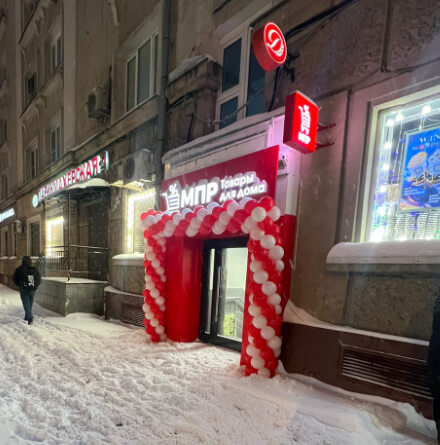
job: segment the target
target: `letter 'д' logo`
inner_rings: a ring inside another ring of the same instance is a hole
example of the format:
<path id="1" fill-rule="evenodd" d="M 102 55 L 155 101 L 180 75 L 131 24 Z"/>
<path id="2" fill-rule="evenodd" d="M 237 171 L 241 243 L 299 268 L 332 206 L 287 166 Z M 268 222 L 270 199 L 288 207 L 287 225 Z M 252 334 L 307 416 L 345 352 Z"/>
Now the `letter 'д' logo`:
<path id="1" fill-rule="evenodd" d="M 287 48 L 285 39 L 283 34 L 279 27 L 272 22 L 268 22 L 264 27 L 257 30 L 254 34 L 252 40 L 253 49 L 256 58 L 261 67 L 266 71 L 272 70 L 279 66 L 284 64 L 287 56 Z"/>

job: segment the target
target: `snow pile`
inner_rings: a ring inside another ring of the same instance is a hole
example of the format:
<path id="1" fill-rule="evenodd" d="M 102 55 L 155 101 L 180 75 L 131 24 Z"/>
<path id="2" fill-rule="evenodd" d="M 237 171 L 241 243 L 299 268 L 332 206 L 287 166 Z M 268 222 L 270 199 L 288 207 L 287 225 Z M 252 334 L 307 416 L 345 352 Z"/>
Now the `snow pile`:
<path id="1" fill-rule="evenodd" d="M 21 322 L 22 312 L 18 293 L 0 285 L 0 444 L 12 445 L 39 442 L 46 444 L 116 444 L 243 444 L 306 445 L 435 444 L 433 423 L 416 414 L 411 406 L 373 397 L 359 396 L 324 385 L 303 377 L 280 375 L 270 380 L 255 376 L 244 379 L 238 369 L 239 354 L 201 343 L 181 344 L 164 343 L 146 344 L 144 330 L 106 322 L 94 315 L 74 314 L 64 318 L 37 307 L 34 327 Z"/>
<path id="2" fill-rule="evenodd" d="M 440 240 L 404 240 L 400 241 L 353 243 L 347 242 L 340 243 L 332 247 L 327 257 L 327 264 L 440 264 Z"/>

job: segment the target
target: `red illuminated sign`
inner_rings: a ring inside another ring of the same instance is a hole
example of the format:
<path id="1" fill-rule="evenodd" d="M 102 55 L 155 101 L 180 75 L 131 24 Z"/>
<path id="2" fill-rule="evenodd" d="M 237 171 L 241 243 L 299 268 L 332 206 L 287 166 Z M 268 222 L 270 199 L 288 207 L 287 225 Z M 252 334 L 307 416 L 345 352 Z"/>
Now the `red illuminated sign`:
<path id="1" fill-rule="evenodd" d="M 221 204 L 230 199 L 238 201 L 245 197 L 259 198 L 265 196 L 275 197 L 276 184 L 278 167 L 278 157 L 279 145 L 221 163 L 177 177 L 163 181 L 161 187 L 162 202 L 161 206 L 162 210 L 175 211 L 200 205 L 207 205 L 211 202 L 216 202 Z"/>
<path id="2" fill-rule="evenodd" d="M 314 152 L 316 148 L 316 141 L 318 125 L 318 114 L 319 110 L 317 105 L 310 99 L 301 93 L 297 91 L 286 97 L 285 108 L 285 116 L 283 142 L 303 153 L 307 153 Z"/>
<path id="3" fill-rule="evenodd" d="M 264 27 L 257 30 L 253 36 L 252 43 L 255 56 L 261 67 L 266 71 L 270 71 L 281 65 L 283 65 L 286 60 L 287 54 L 287 45 L 283 34 L 279 27 L 272 22 L 268 22 Z"/>

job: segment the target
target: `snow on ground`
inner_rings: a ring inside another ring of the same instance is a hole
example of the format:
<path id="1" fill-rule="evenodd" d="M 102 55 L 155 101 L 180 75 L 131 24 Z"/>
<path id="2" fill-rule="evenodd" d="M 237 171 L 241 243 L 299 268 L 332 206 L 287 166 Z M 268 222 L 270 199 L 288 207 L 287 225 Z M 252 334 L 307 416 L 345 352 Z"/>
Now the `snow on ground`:
<path id="1" fill-rule="evenodd" d="M 74 314 L 64 318 L 36 306 L 36 323 L 29 328 L 21 319 L 23 314 L 17 292 L 0 285 L 0 444 L 82 444 L 87 445 L 110 444 L 229 444 L 272 444 L 276 445 L 299 444 L 309 445 L 434 444 L 434 424 L 415 413 L 411 406 L 373 397 L 355 395 L 303 377 L 280 375 L 271 380 L 242 377 L 238 368 L 239 354 L 201 343 L 181 344 L 166 343 L 155 345 L 145 344 L 144 330 L 107 322 L 96 316 L 84 314 Z"/>

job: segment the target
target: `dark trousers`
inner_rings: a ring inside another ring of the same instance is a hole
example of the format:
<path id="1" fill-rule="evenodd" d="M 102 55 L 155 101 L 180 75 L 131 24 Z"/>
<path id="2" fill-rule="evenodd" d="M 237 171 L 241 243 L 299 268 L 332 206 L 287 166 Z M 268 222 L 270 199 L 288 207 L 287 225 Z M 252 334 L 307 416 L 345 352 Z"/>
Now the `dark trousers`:
<path id="1" fill-rule="evenodd" d="M 34 299 L 35 291 L 35 290 L 20 289 L 20 295 L 22 303 L 25 313 L 25 317 L 24 317 L 26 321 L 33 320 L 32 308 Z"/>

